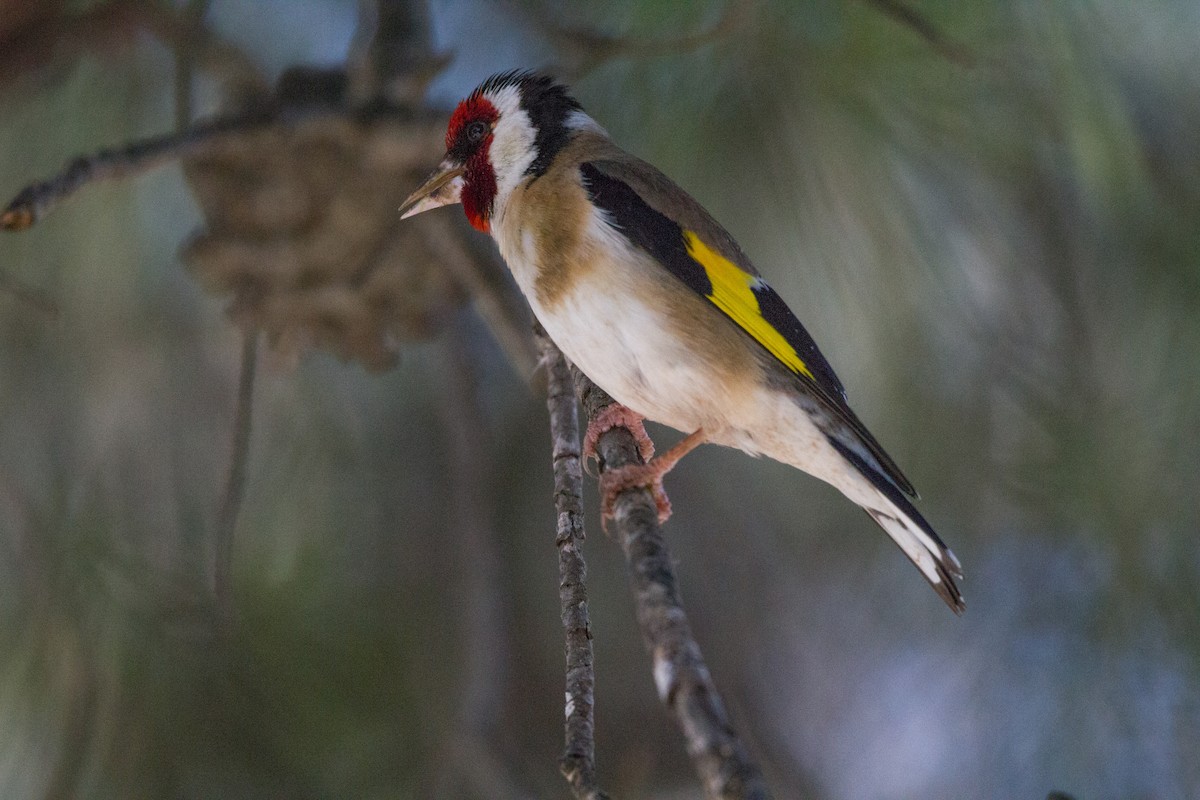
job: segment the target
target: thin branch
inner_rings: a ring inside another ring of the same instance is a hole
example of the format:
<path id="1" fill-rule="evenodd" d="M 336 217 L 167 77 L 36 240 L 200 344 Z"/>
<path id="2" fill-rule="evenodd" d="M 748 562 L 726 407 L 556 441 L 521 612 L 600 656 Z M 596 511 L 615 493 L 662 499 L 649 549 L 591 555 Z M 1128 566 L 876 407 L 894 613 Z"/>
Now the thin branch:
<path id="1" fill-rule="evenodd" d="M 948 60 L 961 66 L 968 67 L 973 66 L 974 58 L 966 47 L 947 38 L 930 19 L 920 12 L 898 0 L 866 0 L 871 6 L 901 25 L 910 29 L 920 37 L 936 52 Z"/>
<path id="2" fill-rule="evenodd" d="M 594 735 L 594 664 L 586 585 L 587 568 L 581 549 L 585 537 L 582 500 L 582 471 L 577 408 L 571 374 L 565 358 L 539 324 L 535 324 L 535 336 L 548 379 L 547 406 L 549 410 L 557 519 L 556 538 L 559 554 L 561 620 L 565 631 L 566 683 L 565 745 L 560 767 L 577 800 L 602 800 L 607 797 L 597 786 Z"/>
<path id="3" fill-rule="evenodd" d="M 554 21 L 554 13 L 540 3 L 532 3 L 509 0 L 509 6 L 517 11 L 542 33 L 557 48 L 574 56 L 575 63 L 570 71 L 577 77 L 607 60 L 620 57 L 647 58 L 691 51 L 724 38 L 742 23 L 753 7 L 751 0 L 728 0 L 720 18 L 708 29 L 671 38 L 658 38 L 608 34 L 596 30 Z"/>
<path id="4" fill-rule="evenodd" d="M 511 659 L 507 605 L 508 597 L 498 533 L 494 523 L 495 499 L 489 479 L 494 469 L 491 443 L 481 391 L 481 355 L 466 323 L 466 311 L 454 316 L 444 336 L 444 351 L 439 410 L 447 441 L 446 453 L 450 475 L 448 523 L 458 552 L 454 594 L 458 596 L 462 667 L 456 690 L 458 707 L 454 727 L 447 732 L 446 753 L 434 796 L 457 796 L 465 793 L 480 797 L 517 798 L 528 796 L 495 749 Z"/>
<path id="5" fill-rule="evenodd" d="M 237 46 L 219 36 L 206 26 L 199 24 L 212 0 L 192 0 L 182 15 L 170 10 L 135 0 L 135 4 L 141 15 L 139 22 L 149 33 L 177 51 L 187 49 L 198 68 L 219 82 L 227 99 L 236 101 L 249 97 L 257 97 L 269 93 L 269 84 L 258 64 Z"/>
<path id="6" fill-rule="evenodd" d="M 275 117 L 266 113 L 248 116 L 220 119 L 197 125 L 183 132 L 140 140 L 115 149 L 107 149 L 72 160 L 62 172 L 47 180 L 27 186 L 14 198 L 0 215 L 0 230 L 22 231 L 39 222 L 61 202 L 89 183 L 123 178 L 139 174 L 182 157 L 219 138 L 239 135 L 253 129 L 269 125 Z"/>
<path id="7" fill-rule="evenodd" d="M 0 270 L 0 294 L 7 294 L 15 300 L 42 316 L 49 319 L 56 319 L 60 313 L 58 305 L 53 296 L 48 292 L 39 288 L 29 285 L 10 275 L 5 270 Z"/>
<path id="8" fill-rule="evenodd" d="M 433 47 L 433 34 L 428 3 L 421 0 L 360 0 L 358 26 L 347 62 L 351 83 L 351 95 L 356 103 L 364 103 L 381 98 L 392 104 L 420 104 L 430 81 L 452 61 L 451 54 L 435 54 Z"/>
<path id="9" fill-rule="evenodd" d="M 230 631 L 234 618 L 234 603 L 232 593 L 232 571 L 234 535 L 245 490 L 246 470 L 252 426 L 253 401 L 258 357 L 258 331 L 248 330 L 244 332 L 232 447 L 226 485 L 218 515 L 214 537 L 213 585 L 216 608 L 224 630 Z"/>
<path id="10" fill-rule="evenodd" d="M 687 748 L 708 795 L 723 800 L 765 799 L 771 797 L 759 769 L 734 730 L 692 632 L 682 604 L 672 558 L 658 522 L 658 509 L 648 488 L 640 487 L 622 491 L 616 498 L 610 531 L 616 534 L 626 557 L 643 640 L 652 657 L 654 681 L 661 701 L 674 716 L 684 736 Z M 597 446 L 602 471 L 641 462 L 633 435 L 621 426 L 600 435 Z M 575 369 L 575 386 L 588 419 L 593 419 L 614 400 Z"/>
<path id="11" fill-rule="evenodd" d="M 175 73 L 174 77 L 175 113 L 175 126 L 177 131 L 184 131 L 191 123 L 193 115 L 193 86 L 196 36 L 189 36 L 175 47 Z M 203 30 L 203 19 L 212 0 L 188 0 L 187 4 L 180 13 L 181 24 L 198 34 Z"/>
<path id="12" fill-rule="evenodd" d="M 192 50 L 198 66 L 222 82 L 231 95 L 266 91 L 267 85 L 255 63 L 237 47 L 203 28 L 197 30 L 173 9 L 162 3 L 148 3 L 143 0 L 109 0 L 77 13 L 52 15 L 5 42 L 0 57 L 0 82 L 10 80 L 44 64 L 90 51 L 115 50 L 139 31 L 145 31 L 174 49 L 186 46 Z"/>

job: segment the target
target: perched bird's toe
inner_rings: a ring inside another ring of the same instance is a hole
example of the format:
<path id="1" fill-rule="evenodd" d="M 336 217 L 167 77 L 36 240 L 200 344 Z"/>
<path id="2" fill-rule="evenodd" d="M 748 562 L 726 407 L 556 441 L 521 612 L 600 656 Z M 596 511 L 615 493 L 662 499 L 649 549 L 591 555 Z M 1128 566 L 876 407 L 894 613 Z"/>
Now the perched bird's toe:
<path id="1" fill-rule="evenodd" d="M 643 461 L 649 462 L 654 454 L 654 445 L 644 428 L 644 417 L 617 402 L 607 406 L 590 421 L 584 438 L 582 455 L 585 462 L 593 458 L 599 459 L 595 448 L 599 438 L 602 434 L 615 427 L 626 427 L 634 437 Z"/>
<path id="2" fill-rule="evenodd" d="M 664 464 L 653 460 L 650 464 L 630 465 L 606 471 L 600 476 L 599 485 L 601 501 L 602 522 L 606 525 L 608 520 L 614 516 L 616 497 L 626 489 L 643 487 L 650 489 L 658 512 L 658 520 L 660 524 L 665 523 L 672 514 L 671 504 L 663 487 Z"/>

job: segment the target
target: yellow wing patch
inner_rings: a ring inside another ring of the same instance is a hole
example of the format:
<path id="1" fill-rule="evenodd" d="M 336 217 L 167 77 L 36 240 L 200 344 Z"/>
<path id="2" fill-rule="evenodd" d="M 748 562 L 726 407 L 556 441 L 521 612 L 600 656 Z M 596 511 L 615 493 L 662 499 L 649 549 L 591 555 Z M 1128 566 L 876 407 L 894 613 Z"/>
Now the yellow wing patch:
<path id="1" fill-rule="evenodd" d="M 757 297 L 752 288 L 759 280 L 709 247 L 692 232 L 685 230 L 683 234 L 688 254 L 703 267 L 712 287 L 708 299 L 787 367 L 793 371 L 814 380 L 813 374 L 792 345 L 763 317 Z"/>

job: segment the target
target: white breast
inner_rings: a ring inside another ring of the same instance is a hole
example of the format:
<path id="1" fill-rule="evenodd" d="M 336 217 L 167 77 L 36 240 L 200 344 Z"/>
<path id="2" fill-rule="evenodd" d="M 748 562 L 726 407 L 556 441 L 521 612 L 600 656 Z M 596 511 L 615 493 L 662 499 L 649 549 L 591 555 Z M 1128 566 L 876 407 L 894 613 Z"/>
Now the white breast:
<path id="1" fill-rule="evenodd" d="M 580 249 L 581 257 L 592 260 L 592 267 L 549 307 L 542 306 L 536 290 L 536 244 L 528 233 L 502 223 L 493 228 L 502 253 L 540 322 L 567 357 L 595 382 L 618 401 L 647 418 L 688 433 L 706 423 L 712 428 L 727 411 L 706 365 L 676 335 L 664 309 L 652 302 L 661 289 L 661 266 L 653 263 L 648 255 L 629 246 L 626 240 L 598 217 L 593 217 Z"/>
<path id="2" fill-rule="evenodd" d="M 862 504 L 862 493 L 877 494 L 831 446 L 792 394 L 764 383 L 738 386 L 717 378 L 713 364 L 678 336 L 676 325 L 660 302 L 664 269 L 599 218 L 594 216 L 579 257 L 597 260 L 552 307 L 544 307 L 536 294 L 535 243 L 528 232 L 499 220 L 493 229 L 503 255 L 542 325 L 570 360 L 615 399 L 641 415 L 687 434 L 703 427 L 710 441 L 787 463 L 826 480 Z M 696 323 L 716 325 L 719 315 Z"/>
<path id="3" fill-rule="evenodd" d="M 613 297 L 593 280 L 579 283 L 559 307 L 549 313 L 534 309 L 551 336 L 564 352 L 583 372 L 620 402 L 646 417 L 685 432 L 696 429 L 721 410 L 714 404 L 711 378 L 677 340 L 667 333 L 668 321 L 660 311 L 638 299 Z"/>

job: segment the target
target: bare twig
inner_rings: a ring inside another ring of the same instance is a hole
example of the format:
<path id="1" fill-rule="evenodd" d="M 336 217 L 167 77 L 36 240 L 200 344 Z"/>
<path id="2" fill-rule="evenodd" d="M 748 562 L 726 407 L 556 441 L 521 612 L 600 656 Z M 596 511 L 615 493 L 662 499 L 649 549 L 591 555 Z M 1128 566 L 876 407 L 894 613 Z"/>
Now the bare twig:
<path id="1" fill-rule="evenodd" d="M 89 183 L 126 177 L 142 173 L 181 157 L 221 137 L 238 135 L 271 123 L 274 117 L 265 113 L 251 116 L 220 119 L 197 125 L 183 132 L 136 141 L 117 149 L 102 150 L 92 155 L 76 158 L 59 174 L 47 180 L 28 186 L 17 195 L 0 215 L 0 230 L 22 231 L 39 222 L 58 204 Z"/>
<path id="2" fill-rule="evenodd" d="M 685 738 L 688 752 L 710 797 L 722 800 L 763 799 L 771 797 L 759 769 L 734 731 L 722 701 L 693 636 L 680 597 L 672 559 L 658 522 L 658 510 L 648 487 L 638 487 L 621 492 L 615 500 L 613 521 L 609 531 L 615 531 L 625 555 L 644 641 L 653 661 L 653 675 L 660 699 L 673 714 Z M 602 434 L 597 445 L 602 470 L 642 462 L 633 435 L 621 426 Z M 577 370 L 573 373 L 577 392 L 588 419 L 592 419 L 614 401 Z"/>
<path id="3" fill-rule="evenodd" d="M 448 523 L 454 531 L 454 546 L 458 548 L 455 592 L 460 598 L 462 670 L 457 689 L 458 705 L 454 729 L 450 731 L 445 771 L 441 777 L 449 783 L 434 795 L 461 794 L 465 782 L 476 796 L 516 798 L 525 795 L 494 748 L 509 673 L 510 651 L 502 554 L 494 521 L 495 502 L 489 481 L 493 466 L 480 385 L 481 360 L 462 313 L 457 314 L 444 336 L 444 370 L 439 408 L 448 445 L 446 454 L 451 478 Z"/>
<path id="4" fill-rule="evenodd" d="M 0 294 L 6 294 L 44 317 L 52 319 L 58 317 L 59 311 L 57 303 L 51 294 L 41 289 L 29 285 L 10 275 L 5 270 L 0 270 Z"/>
<path id="5" fill-rule="evenodd" d="M 177 51 L 187 49 L 196 67 L 216 79 L 222 86 L 226 97 L 233 100 L 264 95 L 269 91 L 269 84 L 258 64 L 235 45 L 216 35 L 209 27 L 199 24 L 212 0 L 189 0 L 189 5 L 182 14 L 142 2 L 136 2 L 140 23 L 149 33 Z"/>
<path id="6" fill-rule="evenodd" d="M 974 65 L 974 58 L 966 47 L 951 40 L 943 34 L 930 19 L 915 9 L 898 0 L 865 0 L 872 6 L 901 25 L 910 29 L 923 39 L 933 50 L 948 60 L 961 66 L 968 67 Z"/>
<path id="7" fill-rule="evenodd" d="M 213 532 L 213 558 L 212 567 L 213 601 L 217 616 L 218 628 L 227 634 L 233 629 L 234 603 L 232 590 L 233 546 L 238 514 L 244 493 L 245 467 L 247 461 L 253 405 L 253 391 L 257 362 L 257 331 L 247 330 L 244 334 L 232 446 L 225 490 Z M 176 135 L 184 135 L 191 124 L 193 115 L 193 85 L 196 36 L 188 36 L 179 41 L 175 48 L 174 101 Z M 179 14 L 181 24 L 198 33 L 209 5 L 209 0 L 189 0 Z"/>
<path id="8" fill-rule="evenodd" d="M 214 543 L 213 585 L 215 602 L 220 621 L 226 631 L 230 630 L 234 619 L 234 605 L 232 591 L 233 542 L 238 516 L 245 491 L 246 469 L 252 425 L 254 387 L 257 371 L 258 331 L 248 329 L 244 334 L 231 455 L 227 480 L 215 528 Z"/>
<path id="9" fill-rule="evenodd" d="M 197 36 L 189 36 L 177 45 L 175 52 L 174 103 L 176 130 L 183 131 L 191 124 L 193 113 L 193 86 L 195 51 L 194 42 Z M 203 30 L 203 19 L 212 0 L 188 0 L 187 4 L 180 13 L 181 24 L 198 34 Z"/>
<path id="10" fill-rule="evenodd" d="M 359 0 L 359 24 L 348 61 L 352 96 L 358 104 L 381 98 L 392 104 L 416 104 L 420 102 L 430 81 L 450 63 L 451 54 L 435 54 L 429 8 L 426 2 L 407 0 Z"/>
<path id="11" fill-rule="evenodd" d="M 582 500 L 582 470 L 577 409 L 572 378 L 565 358 L 539 324 L 535 324 L 535 335 L 548 382 L 547 403 L 550 420 L 556 515 L 556 542 L 559 552 L 561 618 L 565 633 L 566 679 L 565 749 L 559 765 L 577 800 L 602 800 L 607 797 L 597 786 L 594 735 L 594 665 L 586 586 L 587 570 L 581 547 L 585 537 Z"/>
<path id="12" fill-rule="evenodd" d="M 238 48 L 203 28 L 197 29 L 167 4 L 146 2 L 142 0 L 109 0 L 73 14 L 53 14 L 23 30 L 18 36 L 6 41 L 0 55 L 0 82 L 12 79 L 47 63 L 87 51 L 115 49 L 116 43 L 129 40 L 135 32 L 144 31 L 176 50 L 186 46 L 193 53 L 197 66 L 221 81 L 231 95 L 266 90 L 266 83 L 255 63 Z"/>
<path id="13" fill-rule="evenodd" d="M 554 21 L 554 14 L 540 3 L 532 3 L 509 0 L 509 4 L 540 30 L 547 39 L 561 50 L 572 55 L 575 63 L 565 66 L 566 71 L 577 77 L 605 61 L 619 57 L 642 58 L 655 57 L 694 50 L 721 39 L 742 23 L 753 6 L 751 0 L 728 0 L 721 16 L 715 24 L 704 30 L 671 38 L 658 38 L 608 34 L 596 30 Z"/>

